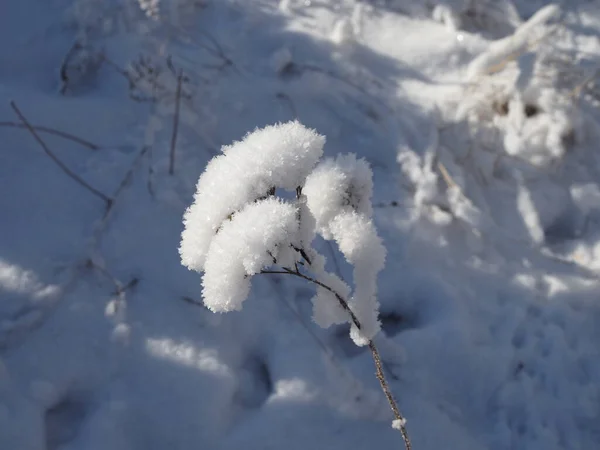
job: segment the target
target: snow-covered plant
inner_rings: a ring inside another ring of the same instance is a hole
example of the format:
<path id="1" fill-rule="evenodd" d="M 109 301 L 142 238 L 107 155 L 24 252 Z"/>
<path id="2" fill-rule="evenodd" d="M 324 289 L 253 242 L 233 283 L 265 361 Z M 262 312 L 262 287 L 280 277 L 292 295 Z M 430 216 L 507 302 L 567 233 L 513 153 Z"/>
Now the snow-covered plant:
<path id="1" fill-rule="evenodd" d="M 564 74 L 569 72 L 566 62 L 559 62 L 558 51 L 548 37 L 559 29 L 552 22 L 562 15 L 557 5 L 549 5 L 540 10 L 510 36 L 490 43 L 489 47 L 471 62 L 467 73 L 471 82 L 461 96 L 456 109 L 456 120 L 468 123 L 469 133 L 489 148 L 543 169 L 556 165 L 566 155 L 568 148 L 582 137 L 582 114 L 579 106 L 573 101 L 575 88 L 581 84 L 575 77 L 567 81 Z"/>
<path id="2" fill-rule="evenodd" d="M 298 277 L 316 285 L 316 294 L 313 298 L 313 319 L 322 327 L 348 322 L 351 327 L 351 337 L 358 346 L 368 345 L 375 361 L 378 378 L 395 416 L 394 426 L 400 430 L 408 449 L 410 445 L 404 423 L 384 376 L 379 355 L 373 339 L 379 330 L 377 291 L 377 275 L 384 265 L 386 251 L 372 221 L 372 173 L 368 163 L 352 154 L 322 160 L 325 137 L 294 121 L 255 130 L 239 142 L 223 147 L 222 154 L 212 159 L 199 179 L 193 204 L 185 212 L 180 252 L 183 264 L 190 269 L 202 272 L 203 297 L 205 305 L 214 312 L 240 310 L 249 293 L 251 277 L 258 274 L 284 274 Z M 312 245 L 317 234 L 328 240 L 335 240 L 346 259 L 354 268 L 354 292 L 341 278 L 325 270 L 326 259 Z M 295 193 L 292 200 L 275 195 L 284 191 Z"/>

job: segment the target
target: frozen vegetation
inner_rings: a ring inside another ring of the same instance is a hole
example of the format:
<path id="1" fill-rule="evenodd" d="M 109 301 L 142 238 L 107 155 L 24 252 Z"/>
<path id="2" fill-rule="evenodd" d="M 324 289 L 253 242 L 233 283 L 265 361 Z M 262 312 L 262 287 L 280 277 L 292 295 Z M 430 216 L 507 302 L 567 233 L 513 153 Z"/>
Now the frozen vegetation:
<path id="1" fill-rule="evenodd" d="M 0 13 L 0 450 L 376 449 L 401 448 L 406 431 L 415 450 L 460 449 L 479 450 L 589 450 L 600 446 L 600 138 L 600 5 L 599 1 L 477 0 L 3 0 Z"/>

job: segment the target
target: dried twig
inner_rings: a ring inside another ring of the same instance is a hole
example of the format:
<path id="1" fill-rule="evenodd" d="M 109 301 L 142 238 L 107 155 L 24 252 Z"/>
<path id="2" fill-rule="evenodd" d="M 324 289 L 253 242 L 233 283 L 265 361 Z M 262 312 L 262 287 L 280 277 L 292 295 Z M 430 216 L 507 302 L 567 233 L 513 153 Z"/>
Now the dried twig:
<path id="1" fill-rule="evenodd" d="M 237 69 L 234 63 L 226 54 L 223 48 L 217 40 L 217 39 L 207 32 L 200 30 L 201 34 L 212 44 L 212 47 L 199 42 L 198 45 L 206 50 L 211 55 L 216 58 L 221 59 L 222 63 L 221 64 L 212 66 L 208 65 L 203 66 L 207 68 L 212 68 L 220 71 L 227 67 L 230 67 L 237 71 Z"/>
<path id="2" fill-rule="evenodd" d="M 126 292 L 128 290 L 133 288 L 139 284 L 140 280 L 138 277 L 133 277 L 128 283 L 118 288 L 114 295 L 119 295 Z"/>
<path id="3" fill-rule="evenodd" d="M 175 110 L 173 122 L 173 128 L 171 140 L 170 156 L 169 165 L 169 174 L 174 175 L 175 153 L 176 146 L 179 121 L 180 103 L 181 93 L 181 89 L 183 77 L 183 72 L 184 71 L 180 70 L 177 79 L 177 85 L 175 103 Z"/>
<path id="4" fill-rule="evenodd" d="M 60 91 L 61 95 L 65 95 L 68 88 L 69 80 L 68 72 L 68 68 L 69 62 L 74 55 L 83 48 L 79 42 L 75 42 L 69 49 L 61 65 L 60 70 L 60 77 L 62 84 Z"/>
<path id="5" fill-rule="evenodd" d="M 164 68 L 150 58 L 140 54 L 138 59 L 132 62 L 130 69 L 124 69 L 107 57 L 103 55 L 103 61 L 127 81 L 128 85 L 130 98 L 139 102 L 148 102 L 153 103 L 172 94 L 168 85 L 161 79 L 161 75 L 165 73 Z M 177 73 L 173 73 L 174 67 L 170 55 L 166 60 L 166 66 L 177 78 Z M 187 100 L 191 99 L 191 95 L 181 87 L 180 96 Z M 147 83 L 152 92 L 147 97 L 142 86 Z M 183 76 L 181 81 L 183 85 L 189 81 L 187 77 Z"/>
<path id="6" fill-rule="evenodd" d="M 142 157 L 152 148 L 148 146 L 144 146 L 135 158 L 132 163 L 129 169 L 121 181 L 119 185 L 112 196 L 107 206 L 103 219 L 105 219 L 111 211 L 117 199 L 123 190 L 129 183 L 133 175 L 134 171 Z"/>
<path id="7" fill-rule="evenodd" d="M 204 308 L 206 308 L 202 301 L 198 301 L 188 296 L 181 296 L 180 299 L 190 304 Z"/>
<path id="8" fill-rule="evenodd" d="M 290 111 L 295 119 L 299 118 L 298 117 L 298 114 L 293 101 L 290 96 L 283 92 L 278 92 L 275 97 L 286 103 L 290 110 Z"/>
<path id="9" fill-rule="evenodd" d="M 91 193 L 104 201 L 107 205 L 109 207 L 112 202 L 110 198 L 100 191 L 94 188 L 70 169 L 54 154 L 40 137 L 34 128 L 27 120 L 19 109 L 14 101 L 11 101 L 10 104 L 15 113 L 27 128 L 35 139 L 40 145 L 48 156 L 71 178 Z"/>
<path id="10" fill-rule="evenodd" d="M 152 149 L 150 146 L 147 153 L 148 155 L 148 164 L 147 185 L 147 189 L 149 194 L 154 198 L 155 196 L 155 192 L 152 180 L 153 180 L 154 172 L 153 166 Z"/>
<path id="11" fill-rule="evenodd" d="M 374 342 L 371 339 L 368 344 L 376 369 L 376 376 L 398 424 L 398 427 L 404 441 L 406 450 L 411 450 L 412 446 L 405 425 L 406 421 L 399 409 L 387 382 L 383 369 L 382 361 L 380 355 Z M 295 276 L 317 285 L 325 289 L 334 295 L 343 309 L 349 314 L 351 321 L 359 330 L 362 329 L 362 325 L 350 307 L 346 299 L 332 288 L 316 279 L 299 272 L 298 269 L 292 270 L 284 267 L 282 270 L 264 270 L 259 273 L 268 274 L 285 274 Z"/>
<path id="12" fill-rule="evenodd" d="M 405 205 L 401 205 L 399 202 L 395 201 L 392 201 L 388 203 L 378 203 L 373 205 L 373 208 L 381 208 L 396 207 L 403 206 Z"/>
<path id="13" fill-rule="evenodd" d="M 440 162 L 438 162 L 438 168 L 440 171 L 449 189 L 450 188 L 457 188 L 460 192 L 460 189 L 456 182 L 453 180 L 445 166 Z"/>
<path id="14" fill-rule="evenodd" d="M 128 290 L 132 289 L 139 284 L 140 280 L 138 277 L 132 277 L 130 281 L 124 284 L 118 279 L 114 276 L 104 267 L 96 263 L 92 258 L 88 258 L 84 263 L 84 267 L 95 270 L 103 276 L 113 284 L 115 288 L 115 291 L 113 291 L 112 295 L 121 296 L 127 292 Z"/>
<path id="15" fill-rule="evenodd" d="M 61 137 L 65 139 L 70 140 L 79 144 L 92 150 L 97 150 L 101 148 L 101 147 L 88 141 L 84 139 L 63 131 L 43 126 L 32 125 L 33 129 L 39 132 L 50 134 Z M 0 127 L 8 127 L 28 129 L 27 125 L 20 123 L 13 122 L 7 121 L 0 121 Z"/>
<path id="16" fill-rule="evenodd" d="M 570 96 L 574 98 L 579 98 L 585 90 L 588 85 L 592 83 L 595 79 L 600 77 L 600 69 L 597 69 L 574 87 L 570 93 Z"/>

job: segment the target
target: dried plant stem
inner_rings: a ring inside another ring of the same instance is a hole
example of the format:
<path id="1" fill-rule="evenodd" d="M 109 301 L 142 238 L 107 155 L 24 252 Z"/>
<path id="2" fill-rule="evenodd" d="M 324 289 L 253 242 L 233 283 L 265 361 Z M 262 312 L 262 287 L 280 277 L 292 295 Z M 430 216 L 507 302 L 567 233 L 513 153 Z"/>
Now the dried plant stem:
<path id="1" fill-rule="evenodd" d="M 597 69 L 574 87 L 570 93 L 571 98 L 580 98 L 585 89 L 587 85 L 591 83 L 596 78 L 600 77 L 600 69 Z"/>
<path id="2" fill-rule="evenodd" d="M 138 277 L 134 277 L 128 282 L 124 284 L 118 279 L 114 276 L 104 267 L 100 265 L 95 262 L 91 258 L 86 260 L 84 265 L 85 267 L 93 269 L 97 271 L 114 285 L 115 289 L 112 294 L 116 296 L 121 296 L 131 289 L 132 289 L 139 284 L 140 280 Z"/>
<path id="3" fill-rule="evenodd" d="M 103 220 L 107 218 L 115 204 L 121 193 L 130 182 L 133 176 L 135 170 L 143 156 L 152 148 L 148 146 L 144 146 L 140 151 L 133 161 L 130 167 L 124 176 L 111 198 L 104 213 Z"/>
<path id="4" fill-rule="evenodd" d="M 92 150 L 97 150 L 101 148 L 97 145 L 92 143 L 84 139 L 63 131 L 43 126 L 36 126 L 32 125 L 33 129 L 39 132 L 50 134 L 61 137 L 65 139 L 70 140 L 79 144 Z M 21 128 L 28 129 L 27 125 L 20 123 L 5 121 L 0 121 L 0 127 L 6 127 Z"/>
<path id="5" fill-rule="evenodd" d="M 172 133 L 170 153 L 169 170 L 169 174 L 174 175 L 175 153 L 179 122 L 180 103 L 181 95 L 181 90 L 183 78 L 183 71 L 180 70 L 177 79 L 177 83 L 175 103 L 175 110 L 173 124 L 173 129 Z"/>
<path id="6" fill-rule="evenodd" d="M 405 420 L 398 407 L 385 376 L 380 355 L 374 342 L 370 339 L 368 344 L 376 369 L 376 376 L 379 382 L 389 404 L 395 418 L 400 424 L 399 428 L 405 445 L 406 450 L 411 450 L 412 446 L 405 426 Z M 359 329 L 362 329 L 362 326 L 354 313 L 349 306 L 348 302 L 337 292 L 333 289 L 315 278 L 306 275 L 297 270 L 293 270 L 286 268 L 282 268 L 282 270 L 264 270 L 259 273 L 268 274 L 284 274 L 296 276 L 321 287 L 332 293 L 336 298 L 341 306 L 349 315 L 353 324 Z"/>
<path id="7" fill-rule="evenodd" d="M 460 188 L 457 183 L 453 180 L 445 166 L 440 162 L 438 162 L 438 168 L 440 171 L 444 180 L 449 188 L 457 188 L 460 192 Z"/>
<path id="8" fill-rule="evenodd" d="M 111 199 L 103 193 L 93 187 L 71 170 L 54 154 L 40 137 L 32 125 L 28 121 L 19 109 L 14 101 L 11 101 L 10 104 L 15 113 L 27 128 L 35 139 L 40 145 L 46 154 L 71 178 L 91 193 L 104 201 L 108 206 L 112 203 Z"/>

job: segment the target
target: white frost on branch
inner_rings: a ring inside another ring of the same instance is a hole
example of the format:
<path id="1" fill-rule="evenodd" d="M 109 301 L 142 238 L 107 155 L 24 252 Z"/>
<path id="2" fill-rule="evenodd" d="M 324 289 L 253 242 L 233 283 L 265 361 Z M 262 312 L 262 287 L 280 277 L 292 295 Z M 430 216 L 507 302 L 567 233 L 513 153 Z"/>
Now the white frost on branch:
<path id="1" fill-rule="evenodd" d="M 224 154 L 212 159 L 198 181 L 194 202 L 187 210 L 184 216 L 185 229 L 182 234 L 180 253 L 184 265 L 192 270 L 203 271 L 210 242 L 225 219 L 246 204 L 265 196 L 272 187 L 276 187 L 292 190 L 301 185 L 322 155 L 325 138 L 297 121 L 262 128 L 251 133 L 241 141 L 223 148 Z"/>
<path id="2" fill-rule="evenodd" d="M 406 426 L 406 419 L 404 418 L 400 419 L 393 420 L 392 424 L 392 428 L 393 428 L 400 431 L 404 427 Z"/>
<path id="3" fill-rule="evenodd" d="M 287 250 L 297 236 L 298 226 L 296 218 L 297 210 L 292 204 L 285 203 L 275 198 L 271 198 L 250 204 L 225 222 L 220 230 L 212 240 L 207 254 L 203 279 L 203 294 L 205 305 L 214 312 L 226 312 L 234 310 L 241 310 L 243 302 L 249 294 L 251 276 L 260 272 L 264 267 L 273 265 L 273 258 L 278 258 L 281 249 Z"/>
<path id="4" fill-rule="evenodd" d="M 351 337 L 357 345 L 366 345 L 380 331 L 380 323 L 378 317 L 379 304 L 377 300 L 377 275 L 383 268 L 385 262 L 386 252 L 381 240 L 377 233 L 371 220 L 366 215 L 353 212 L 343 212 L 332 221 L 331 227 L 334 237 L 346 259 L 354 268 L 353 274 L 354 278 L 355 290 L 349 305 L 359 321 L 361 326 L 360 331 L 353 322 L 351 332 Z"/>
<path id="5" fill-rule="evenodd" d="M 308 207 L 316 219 L 317 230 L 326 239 L 332 239 L 331 223 L 334 218 L 343 211 L 355 211 L 368 217 L 372 215 L 371 197 L 373 188 L 372 181 L 372 172 L 367 162 L 363 159 L 357 159 L 353 153 L 345 155 L 340 155 L 335 159 L 328 158 L 318 165 L 307 179 L 306 184 L 303 190 L 308 200 Z"/>
<path id="6" fill-rule="evenodd" d="M 327 328 L 332 325 L 349 322 L 349 314 L 341 305 L 334 293 L 329 290 L 319 286 L 318 285 L 316 295 L 312 298 L 313 310 L 313 319 L 321 328 Z M 350 299 L 351 289 L 344 281 L 334 274 L 330 273 L 325 270 L 326 258 L 311 248 L 310 254 L 311 262 L 311 270 L 316 276 L 318 280 L 330 288 L 345 299 Z"/>
<path id="7" fill-rule="evenodd" d="M 380 323 L 378 319 L 377 282 L 377 275 L 384 265 L 386 252 L 371 220 L 372 210 L 371 200 L 372 190 L 372 172 L 367 162 L 363 159 L 356 159 L 355 154 L 339 155 L 336 159 L 328 159 L 319 165 L 307 179 L 304 191 L 307 197 L 307 204 L 315 218 L 318 232 L 326 239 L 334 239 L 346 259 L 354 268 L 354 278 L 355 290 L 349 305 L 361 326 L 360 330 L 352 321 L 351 337 L 357 345 L 365 345 L 380 331 Z M 322 306 L 314 304 L 315 313 L 322 310 Z M 325 300 L 317 296 L 315 302 Z"/>

